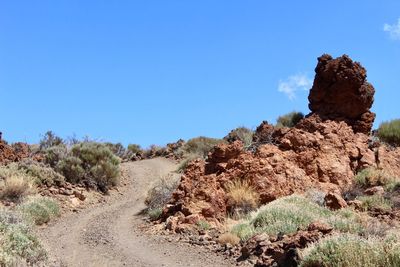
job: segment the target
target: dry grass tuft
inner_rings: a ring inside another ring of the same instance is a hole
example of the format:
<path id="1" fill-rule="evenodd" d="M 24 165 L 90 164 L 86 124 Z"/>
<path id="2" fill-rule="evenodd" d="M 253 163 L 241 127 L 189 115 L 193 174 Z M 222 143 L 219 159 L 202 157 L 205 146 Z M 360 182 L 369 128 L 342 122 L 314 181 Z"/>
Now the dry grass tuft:
<path id="1" fill-rule="evenodd" d="M 232 233 L 223 233 L 225 234 L 221 234 L 218 239 L 218 242 L 223 245 L 228 244 L 234 246 L 240 243 L 240 238 L 236 235 Z"/>
<path id="2" fill-rule="evenodd" d="M 238 216 L 247 214 L 254 210 L 258 207 L 259 199 L 259 195 L 256 191 L 250 184 L 248 181 L 239 180 L 235 180 L 226 186 L 227 196 L 228 200 L 227 203 L 230 210 L 229 211 L 232 216 Z"/>
<path id="3" fill-rule="evenodd" d="M 15 174 L 6 178 L 3 182 L 3 186 L 1 187 L 0 194 L 0 199 L 2 199 L 17 202 L 15 201 L 19 201 L 24 197 L 34 192 L 34 187 L 33 189 L 32 181 L 27 178 L 26 176 L 22 175 L 15 175 Z"/>

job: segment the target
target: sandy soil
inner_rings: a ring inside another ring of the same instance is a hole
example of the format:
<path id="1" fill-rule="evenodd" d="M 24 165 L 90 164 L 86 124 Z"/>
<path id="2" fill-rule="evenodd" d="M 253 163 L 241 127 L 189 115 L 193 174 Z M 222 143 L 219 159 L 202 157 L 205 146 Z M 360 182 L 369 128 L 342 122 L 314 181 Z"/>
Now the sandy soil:
<path id="1" fill-rule="evenodd" d="M 175 164 L 165 159 L 158 158 L 156 159 L 126 163 L 122 164 L 123 181 L 125 185 L 120 188 L 119 192 L 114 192 L 107 197 L 107 201 L 82 210 L 77 213 L 72 213 L 62 217 L 58 220 L 44 228 L 39 230 L 39 235 L 50 254 L 48 266 L 140 266 L 232 266 L 232 263 L 213 253 L 201 247 L 192 246 L 186 243 L 170 242 L 159 236 L 151 236 L 143 234 L 138 228 L 143 222 L 143 218 L 138 214 L 145 207 L 143 202 L 147 191 L 153 182 L 161 176 L 177 169 Z"/>

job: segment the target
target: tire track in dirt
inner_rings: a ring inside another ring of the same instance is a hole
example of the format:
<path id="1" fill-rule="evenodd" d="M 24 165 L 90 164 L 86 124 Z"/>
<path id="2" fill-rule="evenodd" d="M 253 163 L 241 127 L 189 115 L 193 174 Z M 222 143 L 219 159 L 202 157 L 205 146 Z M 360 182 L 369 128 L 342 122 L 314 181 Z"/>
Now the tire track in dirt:
<path id="1" fill-rule="evenodd" d="M 126 163 L 122 164 L 122 170 L 128 185 L 121 189 L 121 194 L 112 195 L 106 202 L 63 217 L 47 227 L 40 230 L 39 234 L 45 246 L 49 252 L 49 261 L 48 266 L 135 266 L 139 267 L 156 266 L 233 266 L 227 260 L 200 247 L 194 247 L 188 244 L 168 242 L 162 238 L 144 235 L 136 227 L 143 222 L 141 217 L 137 215 L 145 206 L 143 202 L 147 192 L 152 183 L 161 176 L 173 171 L 176 167 L 174 163 L 166 159 L 159 158 L 143 161 Z"/>

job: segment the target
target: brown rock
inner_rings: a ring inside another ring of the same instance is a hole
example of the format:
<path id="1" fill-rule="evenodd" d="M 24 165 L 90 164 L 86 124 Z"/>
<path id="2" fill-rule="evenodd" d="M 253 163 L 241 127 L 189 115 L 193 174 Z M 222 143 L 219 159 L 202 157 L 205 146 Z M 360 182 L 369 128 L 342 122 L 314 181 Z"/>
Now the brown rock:
<path id="1" fill-rule="evenodd" d="M 76 190 L 74 190 L 73 193 L 73 195 L 79 199 L 79 200 L 83 201 L 87 198 L 86 197 L 81 190 L 81 192 L 80 192 Z"/>
<path id="2" fill-rule="evenodd" d="M 375 186 L 370 188 L 369 188 L 364 191 L 364 194 L 369 195 L 383 195 L 385 192 L 384 188 L 381 186 Z"/>
<path id="3" fill-rule="evenodd" d="M 348 206 L 346 202 L 339 194 L 333 193 L 328 193 L 325 197 L 325 202 L 326 206 L 333 210 L 336 210 L 347 207 Z"/>
<path id="4" fill-rule="evenodd" d="M 375 114 L 370 111 L 374 98 L 375 91 L 372 85 L 366 81 L 366 70 L 357 62 L 353 62 L 347 55 L 334 59 L 329 55 L 325 54 L 318 58 L 318 63 L 315 70 L 316 74 L 313 86 L 310 91 L 309 98 L 309 107 L 312 112 L 319 114 L 321 118 L 335 120 L 341 120 L 345 121 L 352 126 L 355 132 L 370 133 L 375 116 Z"/>

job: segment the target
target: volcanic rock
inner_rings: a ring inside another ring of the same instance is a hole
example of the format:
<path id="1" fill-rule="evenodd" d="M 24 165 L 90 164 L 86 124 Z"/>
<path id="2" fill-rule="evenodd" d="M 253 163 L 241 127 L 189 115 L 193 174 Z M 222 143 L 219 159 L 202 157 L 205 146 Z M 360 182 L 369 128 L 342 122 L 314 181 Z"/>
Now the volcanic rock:
<path id="1" fill-rule="evenodd" d="M 371 130 L 376 115 L 370 111 L 374 98 L 375 91 L 373 86 L 366 81 L 366 70 L 357 62 L 352 61 L 347 55 L 334 59 L 329 55 L 325 54 L 318 58 L 318 63 L 315 71 L 316 73 L 313 85 L 310 91 L 309 98 L 309 107 L 312 112 L 320 115 L 322 119 L 341 120 L 345 121 L 352 126 L 355 132 L 360 132 L 368 134 Z"/>
<path id="2" fill-rule="evenodd" d="M 11 146 L 9 145 L 4 141 L 0 141 L 0 163 L 6 163 L 20 161 L 21 159 L 29 157 L 29 147 L 27 144 L 23 143 L 16 143 Z"/>

